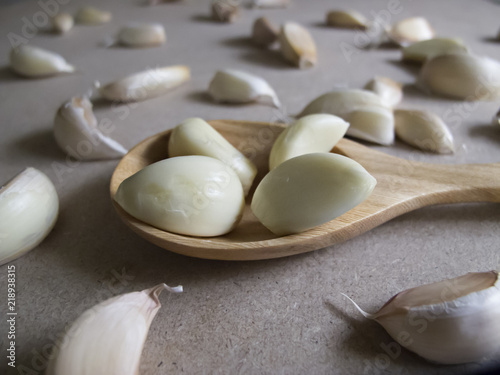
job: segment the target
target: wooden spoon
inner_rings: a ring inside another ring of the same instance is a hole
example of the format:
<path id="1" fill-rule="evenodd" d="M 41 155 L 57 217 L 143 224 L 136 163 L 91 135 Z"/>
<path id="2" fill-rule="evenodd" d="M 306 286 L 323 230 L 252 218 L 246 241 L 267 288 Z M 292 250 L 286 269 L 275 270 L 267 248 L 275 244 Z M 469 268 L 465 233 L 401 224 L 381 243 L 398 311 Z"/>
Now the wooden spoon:
<path id="1" fill-rule="evenodd" d="M 280 237 L 273 234 L 260 223 L 250 210 L 252 190 L 249 195 L 242 220 L 233 231 L 223 236 L 207 238 L 192 237 L 163 231 L 136 219 L 128 214 L 113 200 L 114 206 L 122 220 L 135 232 L 149 241 L 167 250 L 194 257 L 225 260 L 252 260 L 282 257 L 312 251 L 353 238 L 399 215 L 427 205 L 463 202 L 500 202 L 500 164 L 439 165 L 411 161 L 391 156 L 343 138 L 333 151 L 354 159 L 366 168 L 379 182 L 370 197 L 358 206 L 332 221 L 302 233 Z M 244 153 L 257 165 L 259 171 L 253 186 L 253 190 L 268 170 L 268 156 L 273 143 L 285 126 L 280 124 L 222 120 L 209 122 L 217 130 L 230 142 Z M 167 147 L 170 130 L 148 138 L 137 145 L 124 156 L 113 173 L 110 186 L 111 198 L 115 195 L 118 187 L 123 180 L 151 163 L 167 158 L 168 154 Z"/>

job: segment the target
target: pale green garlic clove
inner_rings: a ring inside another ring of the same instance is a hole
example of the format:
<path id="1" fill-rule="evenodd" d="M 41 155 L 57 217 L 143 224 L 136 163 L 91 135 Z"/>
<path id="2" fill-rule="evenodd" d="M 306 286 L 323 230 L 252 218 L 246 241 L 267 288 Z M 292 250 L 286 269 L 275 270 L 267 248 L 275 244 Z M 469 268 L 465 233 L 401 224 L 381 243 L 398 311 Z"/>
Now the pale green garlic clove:
<path id="1" fill-rule="evenodd" d="M 394 107 L 402 101 L 403 95 L 402 84 L 398 82 L 386 77 L 382 77 L 378 76 L 373 79 L 366 84 L 364 88 L 366 90 L 372 91 L 379 96 L 383 103 L 388 107 Z"/>
<path id="2" fill-rule="evenodd" d="M 278 40 L 279 29 L 273 25 L 271 23 L 266 17 L 261 17 L 256 19 L 253 25 L 252 30 L 252 41 L 257 45 L 261 47 L 269 47 Z"/>
<path id="3" fill-rule="evenodd" d="M 280 106 L 279 100 L 275 92 L 269 84 L 263 78 L 242 71 L 229 69 L 216 72 L 209 85 L 208 92 L 215 101 L 229 103 L 244 103 L 257 102 L 265 104 L 270 104 L 276 107 Z"/>
<path id="4" fill-rule="evenodd" d="M 99 88 L 100 95 L 107 100 L 121 102 L 128 102 L 141 101 L 162 95 L 190 79 L 190 71 L 187 66 L 177 65 L 143 71 L 126 77 L 110 83 Z"/>
<path id="5" fill-rule="evenodd" d="M 75 16 L 75 21 L 80 24 L 91 25 L 97 25 L 109 22 L 111 20 L 112 16 L 110 12 L 101 10 L 97 8 L 90 6 L 81 7 L 77 12 Z"/>
<path id="6" fill-rule="evenodd" d="M 345 134 L 349 126 L 349 124 L 339 117 L 327 114 L 313 114 L 302 117 L 287 127 L 277 138 L 271 150 L 269 160 L 269 169 L 272 170 L 283 162 L 297 156 L 310 153 L 325 152 L 329 152 L 335 145 Z"/>
<path id="7" fill-rule="evenodd" d="M 212 157 L 221 161 L 228 165 L 235 171 L 239 178 L 243 187 L 244 193 L 247 196 L 257 172 L 256 166 L 237 149 L 232 145 L 219 133 L 205 121 L 199 118 L 191 118 L 185 120 L 171 131 L 168 147 L 169 157 L 193 155 L 199 155 Z"/>
<path id="8" fill-rule="evenodd" d="M 276 235 L 285 235 L 302 232 L 332 220 L 358 205 L 370 195 L 376 184 L 376 180 L 359 164 L 353 160 L 337 154 L 329 153 L 313 153 L 295 157 L 284 162 L 268 173 L 256 188 L 251 204 L 251 209 L 260 222 Z"/>
<path id="9" fill-rule="evenodd" d="M 231 23 L 235 21 L 239 16 L 239 2 L 235 0 L 212 0 L 211 9 L 212 19 L 219 22 L 224 22 Z"/>
<path id="10" fill-rule="evenodd" d="M 388 34 L 389 38 L 394 42 L 403 47 L 414 43 L 433 38 L 435 34 L 434 30 L 426 19 L 422 17 L 413 17 L 404 19 L 396 23 L 389 29 Z"/>
<path id="11" fill-rule="evenodd" d="M 69 155 L 79 160 L 87 160 L 110 159 L 119 158 L 126 154 L 127 150 L 120 144 L 114 140 L 108 137 L 99 129 L 98 122 L 92 110 L 92 105 L 88 98 L 84 97 L 75 97 L 64 103 L 59 109 L 54 120 L 54 135 L 57 143 L 61 149 Z"/>
<path id="12" fill-rule="evenodd" d="M 442 119 L 435 114 L 423 111 L 413 110 L 397 110 L 394 112 L 395 126 L 395 132 L 398 138 L 407 143 L 420 149 L 440 153 L 454 153 L 453 137 L 450 131 Z"/>
<path id="13" fill-rule="evenodd" d="M 163 45 L 166 41 L 166 34 L 163 25 L 156 23 L 133 23 L 124 27 L 119 31 L 117 39 L 120 44 L 130 47 L 149 47 Z"/>
<path id="14" fill-rule="evenodd" d="M 174 293 L 179 293 L 183 291 L 182 286 L 170 287 L 165 284 L 160 284 L 152 288 L 138 292 L 133 292 L 117 296 L 104 301 L 84 312 L 71 326 L 65 333 L 57 346 L 56 352 L 52 354 L 46 371 L 46 375 L 82 375 L 86 374 L 101 375 L 119 374 L 124 375 L 135 375 L 139 373 L 140 358 L 151 323 L 161 306 L 158 296 L 164 290 Z"/>
<path id="15" fill-rule="evenodd" d="M 341 28 L 346 28 L 367 29 L 368 25 L 368 21 L 366 17 L 362 14 L 354 10 L 347 10 L 345 11 L 339 10 L 328 11 L 326 19 L 326 24 L 329 26 Z"/>
<path id="16" fill-rule="evenodd" d="M 412 44 L 402 49 L 402 60 L 422 64 L 428 59 L 435 57 L 435 56 L 453 53 L 467 53 L 468 49 L 462 40 L 457 38 L 434 38 Z"/>
<path id="17" fill-rule="evenodd" d="M 181 156 L 163 160 L 150 165 L 123 181 L 120 185 L 114 198 L 117 203 L 128 213 L 136 218 L 156 227 L 170 232 L 194 236 L 205 237 L 222 235 L 229 232 L 234 228 L 241 218 L 244 206 L 244 192 L 240 181 L 234 170 L 219 160 L 204 156 Z"/>
<path id="18" fill-rule="evenodd" d="M 72 65 L 68 64 L 64 58 L 58 54 L 36 47 L 28 45 L 22 45 L 12 49 L 10 55 L 10 66 L 16 73 L 29 78 L 36 78 L 64 73 L 74 72 L 76 70 Z"/>
<path id="19" fill-rule="evenodd" d="M 282 8 L 286 7 L 290 4 L 290 0 L 252 0 L 252 2 L 251 3 L 253 7 L 264 8 Z"/>
<path id="20" fill-rule="evenodd" d="M 313 67 L 317 62 L 317 52 L 316 45 L 309 31 L 299 24 L 294 22 L 287 22 L 281 26 L 280 32 L 278 38 L 282 55 L 287 61 L 301 69 Z"/>
<path id="21" fill-rule="evenodd" d="M 55 32 L 63 34 L 64 33 L 68 32 L 72 28 L 74 24 L 74 20 L 72 16 L 70 14 L 66 13 L 59 13 L 52 18 L 52 28 Z"/>
<path id="22" fill-rule="evenodd" d="M 56 222 L 58 214 L 59 204 L 58 196 L 54 186 L 48 177 L 40 171 L 31 167 L 26 169 L 15 177 L 0 189 L 0 265 L 9 262 L 23 255 L 37 246 L 50 233 Z"/>
<path id="23" fill-rule="evenodd" d="M 430 361 L 445 364 L 456 364 L 481 361 L 483 358 L 500 353 L 500 330 L 498 326 L 500 319 L 500 285 L 497 271 L 477 273 L 469 273 L 463 276 L 406 290 L 394 296 L 375 314 L 366 313 L 355 304 L 358 309 L 364 316 L 377 322 L 402 346 Z"/>

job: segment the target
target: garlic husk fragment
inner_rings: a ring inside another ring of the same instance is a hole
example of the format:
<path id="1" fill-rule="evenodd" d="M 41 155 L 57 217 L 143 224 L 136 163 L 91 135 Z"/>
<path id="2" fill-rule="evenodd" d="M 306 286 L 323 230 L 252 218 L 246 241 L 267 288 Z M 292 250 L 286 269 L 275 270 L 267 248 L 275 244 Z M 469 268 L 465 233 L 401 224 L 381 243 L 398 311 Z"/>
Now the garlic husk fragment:
<path id="1" fill-rule="evenodd" d="M 61 73 L 68 73 L 76 71 L 72 65 L 68 64 L 64 58 L 58 54 L 40 48 L 27 45 L 22 45 L 12 49 L 10 55 L 10 66 L 16 73 L 29 78 L 35 78 L 55 75 Z"/>
<path id="2" fill-rule="evenodd" d="M 437 94 L 459 99 L 470 100 L 495 100 L 500 98 L 500 62 L 487 57 L 480 57 L 467 54 L 449 54 L 436 56 L 426 61 L 421 69 L 418 80 L 418 85 L 423 89 Z"/>
<path id="3" fill-rule="evenodd" d="M 288 22 L 281 26 L 280 32 L 278 38 L 282 55 L 287 61 L 301 69 L 313 67 L 317 62 L 317 52 L 316 45 L 309 31 L 299 24 L 294 22 Z"/>
<path id="4" fill-rule="evenodd" d="M 241 218 L 244 206 L 244 192 L 240 181 L 233 169 L 219 160 L 205 156 L 179 156 L 157 162 L 146 167 L 123 181 L 120 185 L 114 198 L 117 203 L 129 214 L 142 221 L 163 230 L 175 233 L 203 237 L 218 236 L 229 232 L 234 228 Z"/>
<path id="5" fill-rule="evenodd" d="M 59 13 L 52 18 L 52 28 L 55 32 L 60 33 L 62 34 L 67 32 L 72 28 L 74 24 L 74 20 L 73 18 L 70 14 L 66 13 Z"/>
<path id="6" fill-rule="evenodd" d="M 420 149 L 443 154 L 448 153 L 454 153 L 453 137 L 449 129 L 440 117 L 432 113 L 418 110 L 402 110 L 394 110 L 395 130 L 396 136 L 403 141 Z"/>
<path id="7" fill-rule="evenodd" d="M 182 286 L 170 287 L 165 284 L 160 284 L 155 287 L 138 292 L 132 292 L 111 298 L 85 311 L 70 327 L 57 345 L 58 351 L 51 359 L 47 368 L 47 375 L 87 374 L 100 375 L 118 374 L 123 375 L 135 375 L 139 373 L 140 358 L 151 323 L 161 306 L 158 296 L 164 290 L 175 293 L 183 292 Z"/>
<path id="8" fill-rule="evenodd" d="M 264 8 L 282 8 L 286 7 L 290 4 L 290 0 L 252 0 L 252 5 L 253 7 Z"/>
<path id="9" fill-rule="evenodd" d="M 149 47 L 163 45 L 166 41 L 166 34 L 163 25 L 156 23 L 133 23 L 124 27 L 119 31 L 117 39 L 121 45 L 132 47 Z"/>
<path id="10" fill-rule="evenodd" d="M 59 199 L 54 186 L 48 177 L 37 169 L 29 167 L 16 176 L 0 189 L 0 265 L 11 261 L 21 256 L 36 247 L 50 232 L 56 223 L 59 207 Z"/>
<path id="11" fill-rule="evenodd" d="M 457 364 L 479 361 L 500 351 L 500 330 L 498 326 L 500 319 L 500 285 L 497 271 L 470 273 L 459 277 L 406 290 L 394 296 L 375 314 L 366 313 L 354 304 L 365 317 L 377 321 L 402 346 L 428 360 L 444 364 Z"/>
<path id="12" fill-rule="evenodd" d="M 235 0 L 213 0 L 211 4 L 211 11 L 212 17 L 215 21 L 231 23 L 235 21 L 239 16 L 239 2 Z"/>
<path id="13" fill-rule="evenodd" d="M 345 10 L 347 11 L 339 10 L 328 11 L 326 18 L 326 24 L 329 26 L 341 28 L 348 28 L 367 29 L 368 25 L 368 21 L 366 17 L 362 14 L 357 11 L 353 10 Z"/>
<path id="14" fill-rule="evenodd" d="M 335 145 L 345 134 L 349 126 L 348 123 L 339 117 L 328 114 L 313 114 L 302 117 L 286 128 L 278 137 L 274 143 L 269 156 L 269 169 L 272 170 L 283 162 L 294 157 L 310 153 L 329 152 Z"/>
<path id="15" fill-rule="evenodd" d="M 394 141 L 394 117 L 391 109 L 383 103 L 381 98 L 376 94 L 368 90 L 350 89 L 343 90 L 341 89 L 322 95 L 310 102 L 298 116 L 299 118 L 309 114 L 318 113 L 326 113 L 338 116 L 342 118 L 350 124 L 346 134 L 361 139 L 384 145 L 391 145 Z"/>
<path id="16" fill-rule="evenodd" d="M 388 31 L 388 35 L 391 40 L 403 47 L 407 46 L 413 43 L 434 38 L 435 33 L 429 22 L 424 17 L 413 17 L 411 18 L 404 19 L 394 24 Z"/>
<path id="17" fill-rule="evenodd" d="M 98 122 L 92 110 L 92 105 L 87 97 L 75 97 L 64 103 L 59 109 L 54 120 L 54 134 L 57 144 L 65 153 L 79 160 L 92 160 L 120 158 L 128 152 L 121 144 L 103 134 L 98 125 Z"/>
<path id="18" fill-rule="evenodd" d="M 110 101 L 125 102 L 141 101 L 162 95 L 190 79 L 190 71 L 187 66 L 177 65 L 143 71 L 126 77 L 108 84 L 99 88 L 99 92 L 102 97 Z"/>
<path id="19" fill-rule="evenodd" d="M 75 16 L 75 21 L 80 24 L 91 25 L 97 25 L 109 22 L 111 20 L 112 16 L 110 12 L 101 10 L 97 8 L 90 6 L 81 7 L 77 12 Z"/>
<path id="20" fill-rule="evenodd" d="M 217 71 L 209 85 L 208 92 L 215 101 L 225 103 L 244 103 L 257 102 L 265 104 L 270 104 L 276 107 L 280 106 L 279 100 L 275 92 L 269 84 L 262 78 L 246 72 L 230 69 Z"/>
<path id="21" fill-rule="evenodd" d="M 251 204 L 251 209 L 262 224 L 275 234 L 279 236 L 302 232 L 332 220 L 358 205 L 370 195 L 376 184 L 376 180 L 358 163 L 351 159 L 337 154 L 329 153 L 312 153 L 295 157 L 284 162 L 268 173 L 256 188 Z"/>
<path id="22" fill-rule="evenodd" d="M 426 60 L 438 55 L 457 53 L 467 53 L 468 49 L 462 40 L 457 38 L 435 38 L 426 40 L 412 44 L 402 49 L 402 61 L 413 62 L 423 64 Z"/>
<path id="23" fill-rule="evenodd" d="M 253 25 L 252 30 L 252 41 L 257 45 L 263 47 L 269 47 L 278 40 L 279 29 L 273 25 L 271 23 L 266 17 L 261 17 L 256 19 Z"/>
<path id="24" fill-rule="evenodd" d="M 256 166 L 237 149 L 231 144 L 219 133 L 205 121 L 199 118 L 190 118 L 185 120 L 174 128 L 170 135 L 168 147 L 168 153 L 170 157 L 193 155 L 201 155 L 215 158 L 223 162 L 232 168 L 238 176 L 242 184 L 245 196 L 247 195 L 257 172 Z"/>
<path id="25" fill-rule="evenodd" d="M 387 77 L 381 77 L 379 76 L 374 78 L 365 85 L 364 89 L 372 91 L 379 96 L 382 101 L 386 106 L 390 107 L 394 107 L 402 101 L 403 95 L 402 84 Z"/>

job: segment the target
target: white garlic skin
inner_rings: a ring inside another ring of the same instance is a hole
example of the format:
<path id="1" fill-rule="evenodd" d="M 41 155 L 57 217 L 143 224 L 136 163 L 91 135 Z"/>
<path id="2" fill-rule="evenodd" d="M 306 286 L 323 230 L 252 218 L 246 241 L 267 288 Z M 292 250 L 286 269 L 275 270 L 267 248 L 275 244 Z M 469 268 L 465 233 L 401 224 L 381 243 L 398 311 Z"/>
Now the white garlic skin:
<path id="1" fill-rule="evenodd" d="M 302 232 L 332 220 L 358 205 L 370 195 L 376 184 L 376 179 L 367 172 L 360 164 L 349 158 L 334 153 L 313 153 L 303 155 L 287 160 L 268 173 L 256 188 L 251 204 L 251 209 L 260 222 L 275 234 L 279 236 Z"/>
<path id="2" fill-rule="evenodd" d="M 204 156 L 181 156 L 163 160 L 150 165 L 123 181 L 120 185 L 114 198 L 117 203 L 128 213 L 136 218 L 156 227 L 170 232 L 194 236 L 205 237 L 222 235 L 229 232 L 234 228 L 241 218 L 244 206 L 244 195 L 242 185 L 234 170 L 219 160 Z"/>
<path id="3" fill-rule="evenodd" d="M 106 11 L 90 6 L 81 7 L 77 12 L 75 16 L 75 21 L 80 24 L 91 25 L 98 25 L 109 22 L 111 20 L 112 16 L 110 12 Z"/>
<path id="4" fill-rule="evenodd" d="M 219 133 L 205 121 L 199 118 L 191 118 L 185 120 L 174 128 L 170 135 L 168 147 L 169 157 L 193 155 L 201 155 L 215 158 L 223 162 L 232 168 L 238 176 L 242 184 L 246 197 L 251 187 L 257 171 L 256 166 L 237 149 L 232 145 Z"/>
<path id="5" fill-rule="evenodd" d="M 434 38 L 426 40 L 420 42 L 414 43 L 402 49 L 402 60 L 423 64 L 426 60 L 439 55 L 455 53 L 467 53 L 468 49 L 462 40 L 457 38 Z"/>
<path id="6" fill-rule="evenodd" d="M 50 51 L 40 48 L 27 45 L 22 45 L 12 49 L 10 55 L 10 66 L 16 73 L 29 78 L 35 78 L 55 75 L 61 73 L 67 73 L 74 72 L 75 68 L 71 65 L 67 63 L 63 57 Z"/>
<path id="7" fill-rule="evenodd" d="M 55 225 L 58 216 L 59 206 L 59 199 L 54 186 L 48 177 L 40 171 L 31 167 L 26 169 L 0 189 L 0 264 L 6 263 L 30 251 L 43 241 Z"/>
<path id="8" fill-rule="evenodd" d="M 118 34 L 118 42 L 123 45 L 131 47 L 149 47 L 163 45 L 166 41 L 166 34 L 163 25 L 156 23 L 133 23 L 122 28 Z"/>
<path id="9" fill-rule="evenodd" d="M 269 162 L 269 170 L 273 169 L 283 162 L 294 157 L 308 153 L 325 152 L 329 152 L 335 145 L 345 134 L 349 126 L 348 123 L 339 117 L 327 114 L 314 114 L 302 117 L 286 128 L 278 137 L 274 143 L 270 153 Z"/>

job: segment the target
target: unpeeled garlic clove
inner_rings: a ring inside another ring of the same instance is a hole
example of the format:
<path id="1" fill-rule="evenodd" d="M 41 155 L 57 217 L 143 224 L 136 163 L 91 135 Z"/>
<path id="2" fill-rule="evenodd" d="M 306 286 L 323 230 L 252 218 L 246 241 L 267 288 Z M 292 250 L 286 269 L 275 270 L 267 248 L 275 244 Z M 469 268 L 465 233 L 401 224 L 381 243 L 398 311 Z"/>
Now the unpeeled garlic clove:
<path id="1" fill-rule="evenodd" d="M 268 173 L 256 188 L 251 204 L 251 209 L 262 224 L 275 234 L 279 236 L 302 232 L 332 220 L 358 205 L 370 195 L 376 184 L 376 180 L 358 163 L 351 159 L 337 154 L 329 153 L 313 153 L 295 157 L 284 162 Z"/>
<path id="2" fill-rule="evenodd" d="M 402 84 L 389 78 L 377 76 L 367 83 L 364 88 L 366 90 L 372 91 L 379 96 L 382 101 L 386 106 L 390 107 L 394 107 L 402 101 L 403 95 Z"/>
<path id="3" fill-rule="evenodd" d="M 412 44 L 402 49 L 402 61 L 413 62 L 421 64 L 426 60 L 438 55 L 454 53 L 467 53 L 468 49 L 462 40 L 457 38 L 434 38 Z"/>
<path id="4" fill-rule="evenodd" d="M 269 169 L 272 170 L 285 161 L 294 157 L 310 153 L 325 152 L 329 152 L 335 145 L 345 134 L 349 126 L 349 124 L 339 117 L 327 114 L 313 114 L 302 117 L 287 127 L 278 137 L 274 143 L 269 156 Z"/>
<path id="5" fill-rule="evenodd" d="M 212 17 L 215 21 L 233 23 L 239 16 L 239 2 L 234 0 L 213 0 L 211 4 L 211 9 Z"/>
<path id="6" fill-rule="evenodd" d="M 421 69 L 418 80 L 418 86 L 427 91 L 427 90 L 437 94 L 464 100 L 495 100 L 500 98 L 500 62 L 486 57 L 480 57 L 467 54 L 449 54 L 436 56 L 426 61 Z"/>
<path id="7" fill-rule="evenodd" d="M 390 39 L 401 46 L 407 46 L 413 43 L 434 38 L 435 33 L 429 22 L 424 17 L 412 17 L 410 18 L 404 19 L 396 23 L 389 29 L 388 34 Z"/>
<path id="8" fill-rule="evenodd" d="M 134 74 L 108 84 L 99 88 L 100 95 L 107 100 L 121 102 L 131 102 L 144 100 L 162 95 L 190 79 L 190 69 L 186 66 L 179 65 L 147 70 Z"/>
<path id="9" fill-rule="evenodd" d="M 60 33 L 62 34 L 67 32 L 72 28 L 74 24 L 74 20 L 72 16 L 70 14 L 66 13 L 59 13 L 52 18 L 52 27 L 55 32 Z"/>
<path id="10" fill-rule="evenodd" d="M 287 61 L 302 69 L 314 66 L 317 62 L 317 54 L 316 45 L 309 31 L 299 24 L 294 22 L 286 22 L 281 28 L 278 38 L 282 55 Z"/>
<path id="11" fill-rule="evenodd" d="M 11 261 L 23 255 L 37 246 L 50 233 L 56 222 L 58 214 L 59 204 L 58 196 L 54 186 L 48 177 L 37 169 L 29 167 L 16 176 L 0 189 L 0 265 Z"/>
<path id="12" fill-rule="evenodd" d="M 257 172 L 257 167 L 237 149 L 232 145 L 219 133 L 205 121 L 199 118 L 191 118 L 185 120 L 174 128 L 170 135 L 168 147 L 168 153 L 170 157 L 193 155 L 201 155 L 215 158 L 223 162 L 232 168 L 238 176 L 242 184 L 245 196 L 248 194 L 254 179 Z"/>
<path id="13" fill-rule="evenodd" d="M 267 104 L 271 104 L 277 107 L 281 106 L 279 100 L 275 92 L 269 84 L 264 79 L 249 73 L 237 70 L 229 69 L 217 71 L 209 85 L 208 92 L 216 102 L 237 103 L 242 103 L 257 102 Z"/>
<path id="14" fill-rule="evenodd" d="M 117 203 L 129 214 L 142 221 L 163 230 L 175 233 L 201 237 L 207 237 L 223 235 L 231 231 L 241 219 L 244 206 L 244 193 L 240 180 L 232 168 L 215 158 L 204 156 L 179 156 L 157 162 L 146 167 L 123 181 L 120 185 L 114 198 Z"/>
<path id="15" fill-rule="evenodd" d="M 175 293 L 183 292 L 182 286 L 170 287 L 165 284 L 160 284 L 155 287 L 138 292 L 133 292 L 117 296 L 104 301 L 84 312 L 71 326 L 66 332 L 57 346 L 58 351 L 52 355 L 47 368 L 46 375 L 74 375 L 87 374 L 100 375 L 109 374 L 132 375 L 138 374 L 141 354 L 151 323 L 161 306 L 158 296 L 164 290 Z"/>
<path id="16" fill-rule="evenodd" d="M 347 10 L 345 11 L 339 10 L 328 11 L 326 18 L 326 24 L 329 26 L 341 28 L 355 28 L 365 30 L 368 26 L 368 21 L 366 17 L 362 14 L 354 10 Z"/>
<path id="17" fill-rule="evenodd" d="M 364 316 L 377 322 L 402 346 L 428 360 L 444 364 L 456 364 L 479 361 L 500 351 L 500 330 L 498 326 L 500 319 L 500 285 L 497 271 L 470 273 L 459 277 L 406 290 L 394 296 L 376 314 L 369 314 L 363 311 L 351 300 Z"/>
<path id="18" fill-rule="evenodd" d="M 252 30 L 252 41 L 257 45 L 263 47 L 269 47 L 278 40 L 279 29 L 272 25 L 270 21 L 265 17 L 261 17 L 256 19 L 253 25 Z"/>
<path id="19" fill-rule="evenodd" d="M 29 78 L 35 78 L 54 75 L 61 73 L 67 73 L 74 72 L 75 68 L 71 65 L 67 63 L 63 57 L 57 54 L 40 48 L 27 45 L 22 45 L 12 49 L 10 55 L 10 66 L 16 73 Z"/>
<path id="20" fill-rule="evenodd" d="M 394 110 L 395 132 L 398 138 L 411 145 L 421 149 L 439 153 L 454 153 L 453 136 L 443 120 L 436 115 L 428 112 L 415 110 Z"/>
<path id="21" fill-rule="evenodd" d="M 59 109 L 54 120 L 54 135 L 57 143 L 61 149 L 69 155 L 79 160 L 90 160 L 119 158 L 126 154 L 127 150 L 119 143 L 103 134 L 98 126 L 98 122 L 92 111 L 92 103 L 85 97 L 75 97 L 64 103 Z"/>
<path id="22" fill-rule="evenodd" d="M 90 6 L 81 7 L 77 12 L 75 16 L 75 21 L 80 24 L 91 25 L 97 25 L 109 22 L 111 20 L 112 16 L 110 12 L 106 11 Z"/>
<path id="23" fill-rule="evenodd" d="M 149 47 L 163 45 L 166 41 L 166 34 L 163 25 L 156 23 L 133 23 L 124 27 L 119 31 L 117 39 L 120 44 L 131 47 Z"/>
<path id="24" fill-rule="evenodd" d="M 286 7 L 290 4 L 290 0 L 252 0 L 252 5 L 253 7 L 264 8 L 282 8 Z"/>

